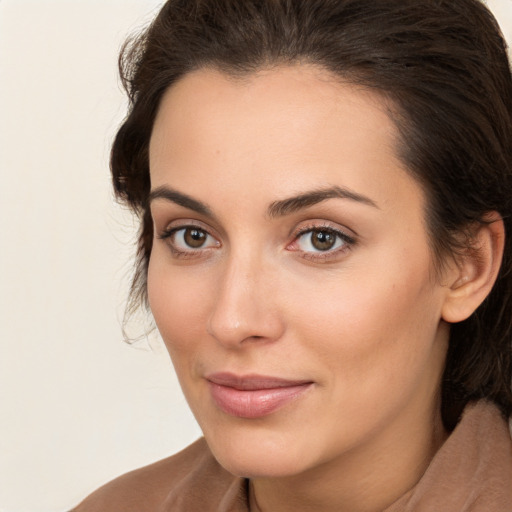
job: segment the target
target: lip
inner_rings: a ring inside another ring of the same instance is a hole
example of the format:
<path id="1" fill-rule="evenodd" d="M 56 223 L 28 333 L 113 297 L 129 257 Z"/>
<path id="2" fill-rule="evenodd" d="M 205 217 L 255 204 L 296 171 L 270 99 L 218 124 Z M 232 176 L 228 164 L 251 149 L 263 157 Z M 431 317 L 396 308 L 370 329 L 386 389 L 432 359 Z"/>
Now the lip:
<path id="1" fill-rule="evenodd" d="M 270 415 L 300 397 L 313 385 L 313 381 L 301 380 L 290 380 L 268 376 L 256 375 L 239 376 L 231 373 L 217 373 L 206 376 L 212 397 L 217 406 L 226 414 L 241 418 L 254 419 Z"/>

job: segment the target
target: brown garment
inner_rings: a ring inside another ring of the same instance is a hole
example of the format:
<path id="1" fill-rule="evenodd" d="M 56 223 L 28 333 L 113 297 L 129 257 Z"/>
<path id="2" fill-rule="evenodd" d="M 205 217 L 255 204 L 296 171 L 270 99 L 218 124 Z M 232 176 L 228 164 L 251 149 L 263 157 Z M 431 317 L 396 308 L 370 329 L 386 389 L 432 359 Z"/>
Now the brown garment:
<path id="1" fill-rule="evenodd" d="M 512 442 L 508 424 L 494 405 L 483 401 L 466 407 L 461 421 L 434 457 L 426 471 L 416 486 L 383 512 L 429 512 L 433 511 L 452 512 L 512 512 Z"/>
<path id="2" fill-rule="evenodd" d="M 493 404 L 482 401 L 467 407 L 459 424 L 436 455 L 418 484 L 383 512 L 512 512 L 512 443 L 507 423 Z M 204 440 L 200 439 L 178 454 L 149 466 L 124 475 L 96 491 L 72 512 L 249 512 L 246 480 L 231 475 L 216 462 Z"/>

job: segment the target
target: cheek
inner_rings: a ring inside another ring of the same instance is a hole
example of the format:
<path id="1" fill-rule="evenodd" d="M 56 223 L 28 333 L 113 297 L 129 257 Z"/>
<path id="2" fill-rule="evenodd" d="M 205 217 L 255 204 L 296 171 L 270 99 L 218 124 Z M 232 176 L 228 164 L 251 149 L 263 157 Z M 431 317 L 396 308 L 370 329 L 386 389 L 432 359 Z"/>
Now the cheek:
<path id="1" fill-rule="evenodd" d="M 397 379 L 401 376 L 421 371 L 419 367 L 427 364 L 439 323 L 439 305 L 429 273 L 430 260 L 417 254 L 413 264 L 404 264 L 396 258 L 379 258 L 380 265 L 367 266 L 363 269 L 350 269 L 327 286 L 300 290 L 296 295 L 304 299 L 295 302 L 294 318 L 303 319 L 297 326 L 296 336 L 309 346 L 331 371 L 333 380 L 339 375 L 344 375 L 344 384 L 360 388 L 362 384 L 370 388 L 382 386 L 383 379 Z"/>
<path id="2" fill-rule="evenodd" d="M 438 388 L 446 347 L 443 343 L 435 343 L 439 324 L 436 304 L 428 274 L 421 277 L 414 271 L 404 273 L 404 268 L 395 268 L 401 279 L 395 279 L 395 270 L 391 264 L 380 276 L 367 272 L 365 277 L 357 271 L 353 277 L 345 276 L 342 286 L 335 286 L 318 294 L 310 294 L 311 300 L 301 301 L 301 310 L 297 312 L 296 336 L 314 368 L 319 368 L 329 412 L 324 423 L 327 429 L 333 429 L 333 436 L 351 440 L 356 433 L 371 433 L 393 419 L 409 403 L 429 403 Z M 322 409 L 311 415 L 320 421 Z"/>
<path id="3" fill-rule="evenodd" d="M 161 255 L 158 251 L 154 251 L 150 259 L 147 282 L 149 303 L 155 321 L 168 350 L 173 359 L 183 352 L 193 350 L 201 337 L 199 333 L 204 332 L 205 324 L 205 317 L 209 307 L 210 298 L 207 290 L 212 289 L 213 283 L 209 282 L 207 275 L 201 276 L 191 267 L 173 267 L 166 262 L 165 256 Z"/>

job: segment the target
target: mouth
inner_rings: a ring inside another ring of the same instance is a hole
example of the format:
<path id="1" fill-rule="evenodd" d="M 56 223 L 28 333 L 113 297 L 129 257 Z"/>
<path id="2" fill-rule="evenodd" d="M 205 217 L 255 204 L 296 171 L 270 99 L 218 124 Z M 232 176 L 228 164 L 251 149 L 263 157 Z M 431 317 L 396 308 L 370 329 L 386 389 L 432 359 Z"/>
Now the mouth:
<path id="1" fill-rule="evenodd" d="M 206 377 L 213 400 L 218 407 L 226 414 L 240 418 L 253 419 L 260 418 L 271 414 L 299 398 L 313 385 L 313 381 L 299 380 L 289 380 L 273 377 L 256 375 L 240 376 L 228 373 L 216 373 Z"/>

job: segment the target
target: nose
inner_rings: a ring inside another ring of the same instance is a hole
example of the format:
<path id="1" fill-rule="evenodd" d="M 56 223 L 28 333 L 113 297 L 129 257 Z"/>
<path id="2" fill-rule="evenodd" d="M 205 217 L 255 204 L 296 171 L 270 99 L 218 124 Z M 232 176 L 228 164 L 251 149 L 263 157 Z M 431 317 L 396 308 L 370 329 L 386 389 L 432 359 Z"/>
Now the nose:
<path id="1" fill-rule="evenodd" d="M 227 348 L 233 349 L 240 348 L 250 342 L 269 342 L 277 340 L 282 336 L 284 329 L 284 322 L 276 303 L 276 296 L 274 286 L 275 280 L 271 271 L 267 268 L 256 258 L 237 259 L 233 258 L 219 278 L 218 289 L 215 295 L 215 300 L 207 326 L 208 333 Z"/>

